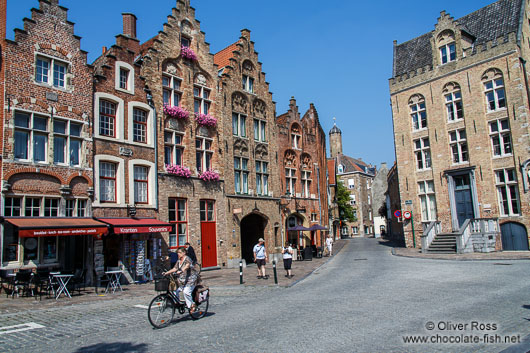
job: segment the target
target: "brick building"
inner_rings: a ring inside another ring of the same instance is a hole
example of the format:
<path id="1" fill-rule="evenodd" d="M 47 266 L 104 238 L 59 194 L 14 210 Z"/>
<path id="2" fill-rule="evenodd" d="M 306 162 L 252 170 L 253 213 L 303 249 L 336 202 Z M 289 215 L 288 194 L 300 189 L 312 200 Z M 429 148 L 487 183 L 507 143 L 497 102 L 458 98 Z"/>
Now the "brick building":
<path id="1" fill-rule="evenodd" d="M 327 171 L 325 135 L 320 125 L 317 111 L 312 103 L 301 119 L 294 97 L 290 99 L 289 110 L 284 114 L 277 116 L 276 121 L 279 130 L 277 139 L 279 160 L 277 164 L 283 167 L 283 171 L 281 175 L 282 193 L 280 206 L 282 211 L 282 225 L 285 239 L 297 246 L 314 246 L 319 247 L 323 245 L 325 234 L 330 230 L 329 221 L 327 191 Z M 299 225 L 308 228 L 319 225 L 326 229 L 300 232 L 288 230 Z"/>
<path id="2" fill-rule="evenodd" d="M 354 215 L 356 219 L 354 222 L 343 222 L 340 226 L 340 234 L 346 236 L 357 236 L 374 235 L 374 216 L 372 194 L 372 184 L 376 172 L 375 168 L 359 159 L 352 158 L 343 154 L 342 141 L 342 133 L 335 123 L 329 133 L 330 147 L 330 159 L 334 160 L 336 179 L 336 183 L 341 182 L 348 190 L 350 194 L 350 203 L 354 211 Z"/>
<path id="3" fill-rule="evenodd" d="M 58 0 L 40 0 L 38 9 L 32 8 L 30 18 L 24 18 L 24 29 L 15 29 L 15 41 L 5 40 L 6 0 L 0 2 L 2 24 L 2 97 L 5 109 L 2 109 L 2 192 L 1 213 L 3 217 L 1 263 L 3 267 L 59 267 L 69 269 L 91 267 L 92 260 L 88 255 L 93 235 L 106 234 L 106 227 L 90 218 L 93 192 L 92 169 L 92 67 L 87 64 L 87 53 L 80 48 L 80 38 L 74 34 L 74 24 L 67 19 L 67 8 L 59 6 Z"/>
<path id="4" fill-rule="evenodd" d="M 447 250 L 470 251 L 490 251 L 501 246 L 506 250 L 528 250 L 528 227 L 530 223 L 528 169 L 530 164 L 528 115 L 529 104 L 528 77 L 526 64 L 530 51 L 529 5 L 523 0 L 501 0 L 456 20 L 443 11 L 432 31 L 401 44 L 394 43 L 393 73 L 390 84 L 397 166 L 399 173 L 401 208 L 413 212 L 415 235 L 413 239 L 411 222 L 407 222 L 404 229 L 407 246 L 419 245 L 423 239 L 423 250 L 431 250 L 430 243 L 447 232 L 455 240 Z M 425 237 L 420 238 L 423 229 Z M 503 236 L 498 237 L 499 229 Z"/>
<path id="5" fill-rule="evenodd" d="M 269 254 L 278 251 L 282 241 L 280 226 L 281 222 L 278 204 L 281 191 L 279 180 L 277 131 L 275 121 L 275 105 L 267 82 L 248 30 L 243 28 L 240 39 L 214 55 L 214 61 L 219 71 L 220 81 L 220 91 L 223 101 L 219 106 L 224 143 L 220 148 L 224 150 L 224 164 L 225 192 L 227 199 L 226 218 L 228 235 L 228 262 L 236 265 L 241 257 L 248 263 L 253 261 L 253 248 L 260 238 L 264 238 Z"/>
<path id="6" fill-rule="evenodd" d="M 151 261 L 159 259 L 163 247 L 165 254 L 167 246 L 158 230 L 168 231 L 172 228 L 169 224 L 156 220 L 158 207 L 158 178 L 156 157 L 159 153 L 157 138 L 157 117 L 147 97 L 145 78 L 141 76 L 142 60 L 139 41 L 136 37 L 136 15 L 123 13 L 123 33 L 116 36 L 116 43 L 109 48 L 103 47 L 103 54 L 94 61 L 94 158 L 95 192 L 93 206 L 93 215 L 103 222 L 109 224 L 110 231 L 96 248 L 103 251 L 95 254 L 96 269 L 101 275 L 105 267 L 117 267 L 120 261 L 128 271 L 131 277 L 137 280 L 142 280 L 145 272 L 145 258 Z"/>
<path id="7" fill-rule="evenodd" d="M 388 172 L 387 177 L 387 185 L 388 185 L 386 193 L 387 225 L 387 238 L 402 243 L 404 240 L 402 218 L 397 218 L 394 214 L 396 210 L 401 210 L 401 205 L 399 189 L 399 182 L 397 164 L 395 163 Z"/>
<path id="8" fill-rule="evenodd" d="M 225 146 L 220 115 L 222 111 L 220 105 L 224 98 L 220 93 L 218 71 L 204 34 L 200 28 L 200 23 L 195 17 L 195 11 L 188 0 L 178 0 L 159 34 L 140 46 L 143 59 L 141 72 L 152 95 L 158 119 L 157 130 L 158 153 L 157 158 L 159 185 L 159 220 L 174 223 L 174 230 L 165 240 L 171 249 L 176 249 L 188 241 L 196 250 L 198 260 L 204 268 L 226 265 L 228 250 L 232 243 L 226 228 L 226 211 L 224 193 L 224 161 L 228 156 Z"/>

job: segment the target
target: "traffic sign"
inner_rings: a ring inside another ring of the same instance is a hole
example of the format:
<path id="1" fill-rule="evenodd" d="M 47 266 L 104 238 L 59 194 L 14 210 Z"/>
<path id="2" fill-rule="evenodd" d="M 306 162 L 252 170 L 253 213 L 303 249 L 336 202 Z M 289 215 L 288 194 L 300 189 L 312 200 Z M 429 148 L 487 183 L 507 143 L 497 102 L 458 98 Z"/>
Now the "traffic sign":
<path id="1" fill-rule="evenodd" d="M 401 216 L 401 210 L 397 210 L 394 212 L 394 216 L 397 218 L 400 218 Z"/>
<path id="2" fill-rule="evenodd" d="M 403 214 L 403 217 L 406 219 L 411 219 L 412 215 L 413 214 L 409 211 L 405 211 Z"/>

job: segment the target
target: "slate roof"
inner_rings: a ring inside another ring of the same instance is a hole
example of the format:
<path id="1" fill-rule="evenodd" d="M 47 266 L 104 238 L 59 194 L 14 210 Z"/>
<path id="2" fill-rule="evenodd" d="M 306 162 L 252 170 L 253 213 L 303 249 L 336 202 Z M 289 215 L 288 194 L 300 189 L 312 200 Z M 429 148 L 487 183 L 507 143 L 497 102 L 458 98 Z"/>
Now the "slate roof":
<path id="1" fill-rule="evenodd" d="M 341 131 L 336 125 L 335 123 L 334 125 L 330 131 L 329 133 L 331 134 L 333 133 L 337 133 L 341 134 Z"/>
<path id="2" fill-rule="evenodd" d="M 337 163 L 343 166 L 343 174 L 345 173 L 360 172 L 368 174 L 375 175 L 375 168 L 370 166 L 364 162 L 358 159 L 343 155 L 339 155 L 337 158 Z"/>
<path id="3" fill-rule="evenodd" d="M 496 2 L 467 15 L 456 20 L 460 26 L 461 29 L 475 37 L 474 46 L 482 44 L 513 32 L 518 32 L 523 0 L 500 0 Z M 432 64 L 433 60 L 433 54 L 430 41 L 432 36 L 432 31 L 411 40 L 395 46 L 393 77 L 407 73 Z"/>

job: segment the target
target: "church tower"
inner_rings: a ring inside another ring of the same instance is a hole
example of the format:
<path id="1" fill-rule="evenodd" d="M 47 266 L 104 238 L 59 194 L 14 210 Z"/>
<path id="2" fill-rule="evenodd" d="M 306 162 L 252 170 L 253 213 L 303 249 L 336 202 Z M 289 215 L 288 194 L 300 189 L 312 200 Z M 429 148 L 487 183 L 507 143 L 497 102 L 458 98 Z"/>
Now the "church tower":
<path id="1" fill-rule="evenodd" d="M 329 133 L 330 149 L 330 157 L 333 158 L 337 157 L 338 155 L 342 155 L 343 150 L 342 147 L 342 138 L 341 134 L 343 133 L 341 131 L 337 126 L 335 122 L 333 127 L 330 131 Z"/>

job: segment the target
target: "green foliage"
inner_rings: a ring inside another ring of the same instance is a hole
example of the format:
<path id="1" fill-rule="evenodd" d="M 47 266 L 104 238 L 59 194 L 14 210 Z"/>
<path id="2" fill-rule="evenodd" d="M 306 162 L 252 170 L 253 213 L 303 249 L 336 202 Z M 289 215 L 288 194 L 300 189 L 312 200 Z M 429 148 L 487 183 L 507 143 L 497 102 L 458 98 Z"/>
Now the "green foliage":
<path id="1" fill-rule="evenodd" d="M 354 214 L 354 209 L 350 203 L 350 194 L 347 188 L 343 184 L 341 181 L 337 182 L 336 199 L 339 211 L 339 216 L 340 220 L 344 221 L 346 220 L 350 222 L 354 222 L 357 220 Z M 339 180 L 338 176 L 336 180 Z"/>

